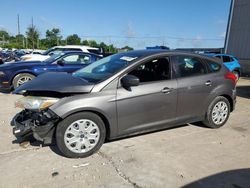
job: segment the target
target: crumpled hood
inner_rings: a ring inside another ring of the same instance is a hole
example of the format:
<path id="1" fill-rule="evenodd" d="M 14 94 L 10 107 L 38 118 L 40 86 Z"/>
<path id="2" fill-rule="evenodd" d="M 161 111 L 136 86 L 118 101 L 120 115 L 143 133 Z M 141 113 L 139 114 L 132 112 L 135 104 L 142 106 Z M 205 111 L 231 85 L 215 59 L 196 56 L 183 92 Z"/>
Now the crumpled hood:
<path id="1" fill-rule="evenodd" d="M 54 73 L 50 72 L 52 73 L 46 73 L 39 76 L 33 80 L 22 85 L 16 89 L 13 93 L 16 94 L 22 94 L 26 92 L 38 92 L 36 93 L 43 92 L 52 92 L 69 94 L 80 93 L 89 93 L 95 85 L 92 83 L 90 83 L 83 79 L 76 77 L 72 76 L 72 74 L 66 73 Z"/>

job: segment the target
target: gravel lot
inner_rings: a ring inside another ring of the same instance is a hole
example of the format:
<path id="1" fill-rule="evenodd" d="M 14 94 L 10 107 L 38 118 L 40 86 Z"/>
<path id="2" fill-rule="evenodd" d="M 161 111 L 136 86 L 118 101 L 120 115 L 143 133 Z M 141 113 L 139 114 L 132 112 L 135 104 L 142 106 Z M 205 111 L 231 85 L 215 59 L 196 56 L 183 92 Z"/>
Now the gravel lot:
<path id="1" fill-rule="evenodd" d="M 80 159 L 68 159 L 60 155 L 55 146 L 47 147 L 41 147 L 39 143 L 33 143 L 28 146 L 24 144 L 19 145 L 12 134 L 12 130 L 9 124 L 10 120 L 19 110 L 13 107 L 14 101 L 20 97 L 7 94 L 0 94 L 0 102 L 1 106 L 0 117 L 0 187 L 81 187 L 102 187 L 113 188 L 133 187 L 137 188 L 142 187 L 212 187 L 230 187 L 235 188 L 250 187 L 250 79 L 241 79 L 238 85 L 238 95 L 236 109 L 231 115 L 227 124 L 220 129 L 214 130 L 196 125 L 183 125 L 182 127 L 143 135 L 111 142 L 104 144 L 100 151 L 96 154 L 88 158 Z"/>

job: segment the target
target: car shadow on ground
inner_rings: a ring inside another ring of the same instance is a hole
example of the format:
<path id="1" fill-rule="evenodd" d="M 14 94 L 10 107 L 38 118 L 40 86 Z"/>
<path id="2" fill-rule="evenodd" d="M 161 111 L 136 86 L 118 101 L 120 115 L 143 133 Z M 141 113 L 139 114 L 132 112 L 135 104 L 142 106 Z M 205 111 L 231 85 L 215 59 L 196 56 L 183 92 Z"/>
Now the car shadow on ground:
<path id="1" fill-rule="evenodd" d="M 52 144 L 46 145 L 47 144 L 43 144 L 43 142 L 37 141 L 31 136 L 25 139 L 17 138 L 11 142 L 14 144 L 19 144 L 21 148 L 22 143 L 29 142 L 29 145 L 33 147 L 48 147 L 56 154 L 60 156 L 65 157 L 61 152 L 56 145 L 55 138 L 52 142 Z M 155 130 L 143 133 L 138 133 L 134 135 L 131 135 L 120 138 L 115 139 L 111 140 L 106 140 L 104 144 L 106 144 L 114 142 L 121 140 L 128 139 L 130 138 L 142 136 L 150 134 L 159 132 L 173 129 L 178 128 L 189 126 L 189 124 L 183 124 L 185 125 L 180 125 L 175 127 L 160 129 L 162 130 Z M 204 125 L 197 123 L 195 123 L 191 125 L 199 126 L 204 127 L 205 127 Z"/>
<path id="2" fill-rule="evenodd" d="M 179 125 L 174 127 L 159 129 L 161 130 L 155 130 L 147 132 L 139 133 L 133 134 L 135 135 L 130 135 L 119 138 L 118 138 L 111 140 L 106 140 L 104 144 L 107 144 L 118 141 L 132 138 L 142 136 L 151 134 L 163 131 L 179 128 L 184 127 L 191 125 L 204 128 L 209 128 L 205 126 L 205 125 L 200 122 L 195 122 L 195 123 Z M 22 143 L 28 141 L 30 146 L 35 147 L 48 147 L 56 154 L 60 156 L 65 157 L 61 152 L 56 145 L 55 139 L 54 138 L 52 144 L 46 145 L 47 144 L 43 144 L 43 142 L 37 141 L 31 136 L 29 138 L 25 139 L 16 138 L 16 139 L 11 142 L 14 144 L 19 144 L 21 148 Z"/>
<path id="3" fill-rule="evenodd" d="M 227 171 L 215 174 L 198 180 L 184 186 L 181 187 L 183 188 L 224 188 L 222 187 L 229 188 L 245 188 L 250 187 L 250 168 L 245 168 L 247 169 L 239 169 Z"/>
<path id="4" fill-rule="evenodd" d="M 245 98 L 250 99 L 250 86 L 245 86 L 247 85 L 243 86 L 237 86 L 237 96 Z"/>

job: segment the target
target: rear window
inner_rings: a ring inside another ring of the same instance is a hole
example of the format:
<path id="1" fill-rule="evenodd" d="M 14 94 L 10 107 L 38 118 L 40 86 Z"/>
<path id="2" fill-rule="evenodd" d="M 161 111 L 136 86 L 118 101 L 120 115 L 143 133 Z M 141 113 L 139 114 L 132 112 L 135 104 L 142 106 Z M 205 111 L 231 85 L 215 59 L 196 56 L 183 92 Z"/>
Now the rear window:
<path id="1" fill-rule="evenodd" d="M 91 53 L 97 54 L 100 54 L 100 51 L 96 49 L 89 49 L 87 50 Z"/>
<path id="2" fill-rule="evenodd" d="M 64 48 L 63 51 L 83 51 L 79 48 Z"/>
<path id="3" fill-rule="evenodd" d="M 229 56 L 223 56 L 223 62 L 231 62 L 232 60 L 233 59 Z"/>
<path id="4" fill-rule="evenodd" d="M 221 65 L 218 63 L 208 60 L 207 59 L 208 69 L 209 67 L 209 72 L 217 72 L 221 69 Z"/>

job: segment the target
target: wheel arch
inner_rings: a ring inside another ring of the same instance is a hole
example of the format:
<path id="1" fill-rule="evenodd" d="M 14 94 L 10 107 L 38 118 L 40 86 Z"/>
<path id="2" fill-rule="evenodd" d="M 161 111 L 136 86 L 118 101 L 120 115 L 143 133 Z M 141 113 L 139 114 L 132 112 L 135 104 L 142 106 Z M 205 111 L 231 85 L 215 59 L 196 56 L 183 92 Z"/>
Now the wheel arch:
<path id="1" fill-rule="evenodd" d="M 13 81 L 16 76 L 20 74 L 30 74 L 36 77 L 38 76 L 31 71 L 26 70 L 24 71 L 17 72 L 14 74 L 13 75 L 11 79 L 11 82 L 9 83 L 13 84 Z"/>
<path id="2" fill-rule="evenodd" d="M 67 116 L 62 117 L 62 119 L 64 119 L 72 115 L 83 112 L 89 112 L 97 115 L 101 118 L 104 123 L 106 130 L 106 138 L 104 139 L 109 140 L 111 135 L 110 123 L 107 117 L 102 113 L 96 110 L 90 109 L 79 110 L 81 109 L 78 110 L 73 112 L 66 115 Z"/>
<path id="3" fill-rule="evenodd" d="M 230 104 L 230 112 L 232 112 L 234 108 L 234 103 L 232 97 L 226 94 L 224 94 L 219 96 L 225 97 L 229 102 Z"/>

